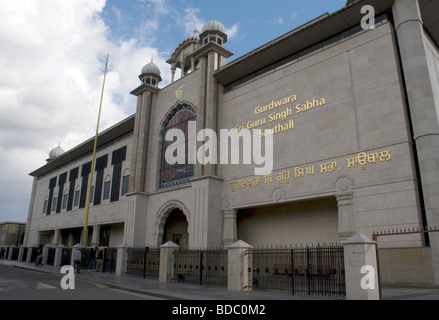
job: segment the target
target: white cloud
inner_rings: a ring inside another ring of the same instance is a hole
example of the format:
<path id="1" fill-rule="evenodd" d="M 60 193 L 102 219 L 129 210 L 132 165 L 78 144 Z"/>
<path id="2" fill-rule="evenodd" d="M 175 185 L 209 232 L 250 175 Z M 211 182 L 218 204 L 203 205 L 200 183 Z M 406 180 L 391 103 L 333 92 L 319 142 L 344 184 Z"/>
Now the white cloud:
<path id="1" fill-rule="evenodd" d="M 284 18 L 280 16 L 276 17 L 275 17 L 268 21 L 269 24 L 283 24 L 284 22 Z"/>
<path id="2" fill-rule="evenodd" d="M 135 112 L 135 98 L 128 93 L 140 84 L 137 76 L 142 68 L 154 55 L 154 61 L 161 68 L 163 79 L 167 77 L 167 65 L 158 50 L 133 39 L 122 40 L 112 44 L 109 40 L 109 30 L 100 16 L 106 0 L 38 0 L 0 1 L 0 4 L 0 93 L 0 220 L 26 220 L 32 180 L 27 174 L 44 164 L 50 150 L 61 142 L 62 149 L 67 150 L 94 136 L 101 93 L 106 53 L 110 51 L 109 70 L 107 75 L 101 119 L 100 131 L 122 120 Z M 166 12 L 164 1 L 154 0 L 154 7 L 159 12 Z M 19 197 L 21 205 L 13 201 Z"/>
<path id="3" fill-rule="evenodd" d="M 240 22 L 236 23 L 232 26 L 230 28 L 226 28 L 226 33 L 228 37 L 228 39 L 233 39 L 237 37 L 238 36 L 239 28 L 239 23 Z"/>
<path id="4" fill-rule="evenodd" d="M 194 32 L 195 28 L 201 33 L 203 27 L 206 22 L 201 18 L 198 15 L 200 14 L 200 10 L 197 8 L 186 8 L 184 11 L 184 16 L 180 17 L 179 22 L 180 24 L 184 26 L 185 33 L 187 36 L 191 36 Z"/>

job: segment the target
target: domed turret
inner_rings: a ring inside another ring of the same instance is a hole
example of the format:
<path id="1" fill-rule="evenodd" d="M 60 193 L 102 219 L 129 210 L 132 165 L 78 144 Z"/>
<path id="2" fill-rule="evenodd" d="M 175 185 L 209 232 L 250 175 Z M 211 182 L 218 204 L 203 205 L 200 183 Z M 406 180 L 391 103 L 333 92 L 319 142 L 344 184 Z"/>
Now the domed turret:
<path id="1" fill-rule="evenodd" d="M 60 143 L 58 146 L 52 149 L 49 153 L 49 158 L 46 160 L 49 162 L 53 160 L 58 157 L 64 153 L 64 150 L 60 147 Z"/>
<path id="2" fill-rule="evenodd" d="M 143 84 L 146 84 L 158 87 L 158 83 L 162 81 L 161 74 L 161 72 L 159 68 L 156 64 L 154 64 L 152 59 L 151 58 L 151 62 L 147 64 L 143 67 L 141 71 L 141 75 L 139 77 Z"/>
<path id="3" fill-rule="evenodd" d="M 217 20 L 211 20 L 205 24 L 202 29 L 202 33 L 203 33 L 207 31 L 219 31 L 225 34 L 226 32 L 225 28 L 222 23 Z"/>
<path id="4" fill-rule="evenodd" d="M 200 36 L 203 45 L 205 45 L 211 42 L 214 42 L 222 46 L 223 44 L 227 42 L 227 37 L 225 28 L 222 23 L 217 20 L 211 20 L 205 24 L 202 29 L 202 32 Z"/>
<path id="5" fill-rule="evenodd" d="M 161 74 L 161 72 L 158 66 L 152 62 L 150 62 L 143 67 L 141 71 L 142 74 L 150 74 L 160 76 Z"/>

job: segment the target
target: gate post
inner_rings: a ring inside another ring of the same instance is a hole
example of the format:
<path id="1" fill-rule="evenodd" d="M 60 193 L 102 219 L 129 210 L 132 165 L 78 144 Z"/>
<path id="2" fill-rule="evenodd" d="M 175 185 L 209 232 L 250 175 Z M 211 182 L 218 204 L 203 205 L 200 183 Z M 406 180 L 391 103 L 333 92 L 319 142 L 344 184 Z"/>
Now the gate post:
<path id="1" fill-rule="evenodd" d="M 54 266 L 56 267 L 61 266 L 61 261 L 63 248 L 65 248 L 65 246 L 61 244 L 59 244 L 58 246 L 57 244 L 55 251 Z"/>
<path id="2" fill-rule="evenodd" d="M 248 272 L 249 265 L 252 265 L 249 262 L 249 255 L 245 253 L 250 249 L 254 247 L 248 244 L 241 240 L 239 240 L 227 248 L 228 250 L 228 290 L 235 291 L 245 291 L 250 290 L 248 285 L 249 283 L 249 274 L 252 275 L 253 274 Z"/>
<path id="3" fill-rule="evenodd" d="M 15 245 L 11 245 L 10 247 L 9 245 L 9 248 L 7 260 L 12 260 L 12 257 L 15 246 L 16 247 Z"/>
<path id="4" fill-rule="evenodd" d="M 34 261 L 32 261 L 32 256 L 34 249 L 35 248 L 39 246 L 35 245 L 32 245 L 30 246 L 29 246 L 27 254 L 26 262 L 29 263 L 34 263 Z"/>
<path id="5" fill-rule="evenodd" d="M 20 247 L 17 261 L 21 262 L 22 261 L 25 247 L 22 245 Z"/>
<path id="6" fill-rule="evenodd" d="M 160 246 L 160 261 L 159 278 L 159 282 L 169 282 L 173 279 L 174 273 L 174 261 L 175 253 L 174 255 L 175 250 L 181 248 L 176 244 L 170 241 Z"/>
<path id="7" fill-rule="evenodd" d="M 45 264 L 46 266 L 48 259 L 49 248 L 52 248 L 52 245 L 51 244 L 47 244 L 43 246 L 42 255 L 43 253 L 43 258 L 42 262 L 44 266 Z"/>
<path id="8" fill-rule="evenodd" d="M 130 246 L 128 244 L 124 243 L 117 247 L 117 251 L 116 268 L 116 275 L 121 276 L 119 275 L 124 275 L 126 271 L 127 261 L 127 250 Z"/>
<path id="9" fill-rule="evenodd" d="M 380 300 L 380 293 L 378 277 L 378 271 L 375 242 L 367 237 L 360 233 L 357 233 L 348 239 L 341 242 L 344 248 L 345 275 L 346 279 L 346 298 L 349 300 Z"/>

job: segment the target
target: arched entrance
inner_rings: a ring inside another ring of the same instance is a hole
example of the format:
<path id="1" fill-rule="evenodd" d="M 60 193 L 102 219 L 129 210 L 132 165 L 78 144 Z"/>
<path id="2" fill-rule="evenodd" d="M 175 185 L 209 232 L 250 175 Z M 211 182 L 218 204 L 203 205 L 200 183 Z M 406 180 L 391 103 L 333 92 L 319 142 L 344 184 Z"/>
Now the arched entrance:
<path id="1" fill-rule="evenodd" d="M 191 214 L 185 205 L 181 202 L 177 200 L 171 200 L 162 205 L 162 206 L 158 211 L 153 226 L 153 231 L 151 235 L 151 243 L 156 244 L 160 246 L 165 243 L 172 240 L 172 235 L 174 234 L 179 235 L 180 233 L 183 237 L 178 239 L 182 245 L 189 246 L 189 226 L 191 223 Z"/>
<path id="2" fill-rule="evenodd" d="M 169 214 L 166 220 L 164 227 L 163 238 L 162 243 L 167 243 L 165 242 L 171 241 L 175 243 L 181 247 L 187 247 L 189 242 L 188 226 L 188 222 L 185 215 L 181 209 L 175 208 Z"/>

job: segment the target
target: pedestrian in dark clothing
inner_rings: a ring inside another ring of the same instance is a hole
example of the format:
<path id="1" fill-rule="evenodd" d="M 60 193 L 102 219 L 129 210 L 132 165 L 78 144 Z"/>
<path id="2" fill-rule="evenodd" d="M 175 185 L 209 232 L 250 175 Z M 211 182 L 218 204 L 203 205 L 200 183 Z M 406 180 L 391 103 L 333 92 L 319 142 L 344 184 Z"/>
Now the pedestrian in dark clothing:
<path id="1" fill-rule="evenodd" d="M 74 270 L 75 268 L 76 273 L 80 273 L 81 254 L 81 249 L 79 248 L 77 248 L 73 254 L 74 266 Z"/>
<path id="2" fill-rule="evenodd" d="M 97 272 L 102 271 L 103 254 L 104 250 L 103 248 L 100 248 L 97 254 L 97 265 L 96 270 Z"/>
<path id="3" fill-rule="evenodd" d="M 96 256 L 98 248 L 96 247 L 93 249 L 91 249 L 90 256 L 90 263 L 88 269 L 88 271 L 96 270 Z"/>
<path id="4" fill-rule="evenodd" d="M 37 250 L 37 255 L 35 263 L 36 266 L 41 266 L 39 265 L 43 266 L 42 261 L 43 257 L 40 249 Z"/>

